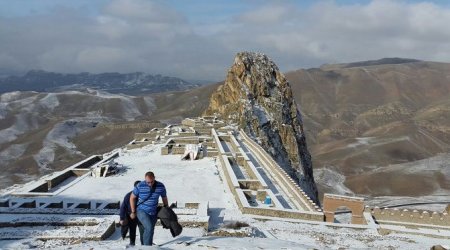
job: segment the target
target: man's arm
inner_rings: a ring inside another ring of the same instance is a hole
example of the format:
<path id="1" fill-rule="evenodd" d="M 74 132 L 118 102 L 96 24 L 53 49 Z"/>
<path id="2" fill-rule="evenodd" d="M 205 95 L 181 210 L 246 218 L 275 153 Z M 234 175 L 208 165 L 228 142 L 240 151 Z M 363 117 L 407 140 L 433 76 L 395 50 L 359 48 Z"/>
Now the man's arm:
<path id="1" fill-rule="evenodd" d="M 130 205 L 131 211 L 130 218 L 134 219 L 136 216 L 136 199 L 137 199 L 136 195 L 133 194 L 135 193 L 131 193 L 130 198 Z"/>
<path id="2" fill-rule="evenodd" d="M 168 207 L 168 202 L 166 189 L 164 185 L 163 186 L 162 194 L 161 195 L 164 207 Z"/>
<path id="3" fill-rule="evenodd" d="M 162 197 L 162 202 L 163 200 L 164 207 L 168 207 L 168 202 L 167 195 L 166 197 Z"/>

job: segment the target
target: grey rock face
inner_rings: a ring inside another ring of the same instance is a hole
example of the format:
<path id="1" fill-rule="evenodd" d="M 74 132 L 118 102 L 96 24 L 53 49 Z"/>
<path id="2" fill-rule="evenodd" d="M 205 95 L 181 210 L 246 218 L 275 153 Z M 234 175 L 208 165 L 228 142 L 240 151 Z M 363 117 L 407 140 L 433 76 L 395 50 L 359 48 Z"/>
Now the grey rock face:
<path id="1" fill-rule="evenodd" d="M 274 63 L 265 54 L 242 52 L 236 55 L 234 63 L 228 72 L 226 82 L 211 96 L 210 105 L 204 114 L 219 114 L 222 118 L 234 121 L 260 144 L 300 185 L 313 201 L 319 204 L 317 187 L 314 181 L 311 157 L 307 148 L 301 115 L 293 98 L 291 88 L 285 77 Z"/>

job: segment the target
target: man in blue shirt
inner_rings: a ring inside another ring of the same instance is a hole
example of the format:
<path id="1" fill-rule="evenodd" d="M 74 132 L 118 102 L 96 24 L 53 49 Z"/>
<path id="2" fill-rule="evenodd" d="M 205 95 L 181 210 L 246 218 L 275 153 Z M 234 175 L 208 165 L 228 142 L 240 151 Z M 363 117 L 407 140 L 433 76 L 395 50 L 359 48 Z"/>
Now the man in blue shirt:
<path id="1" fill-rule="evenodd" d="M 162 197 L 162 200 L 165 207 L 169 206 L 168 205 L 168 201 L 164 184 L 160 182 L 155 180 L 155 176 L 153 172 L 147 172 L 145 175 L 145 181 L 141 181 L 134 189 L 130 197 L 130 201 L 131 211 L 130 217 L 133 219 L 137 217 L 144 227 L 143 241 L 144 245 L 152 245 L 153 243 L 154 228 L 157 220 L 157 209 L 159 197 Z M 138 201 L 136 206 L 136 200 Z"/>

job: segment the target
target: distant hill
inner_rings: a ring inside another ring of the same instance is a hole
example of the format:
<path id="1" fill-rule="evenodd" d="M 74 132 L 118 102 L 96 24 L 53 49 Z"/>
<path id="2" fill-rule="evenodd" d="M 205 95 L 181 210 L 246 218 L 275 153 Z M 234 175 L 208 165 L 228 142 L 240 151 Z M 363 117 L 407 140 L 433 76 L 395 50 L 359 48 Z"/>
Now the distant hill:
<path id="1" fill-rule="evenodd" d="M 329 64 L 320 68 L 295 70 L 285 74 L 291 85 L 294 97 L 302 113 L 308 148 L 312 156 L 315 179 L 321 192 L 355 193 L 370 196 L 412 196 L 447 195 L 450 191 L 450 178 L 445 169 L 450 169 L 446 155 L 450 155 L 450 64 L 420 61 L 388 61 L 382 59 L 374 61 L 391 63 L 350 63 L 356 67 L 347 67 L 343 64 Z M 154 120 L 163 122 L 180 121 L 182 117 L 200 115 L 207 107 L 211 95 L 222 82 L 187 90 L 152 94 L 142 97 L 109 94 L 98 91 L 67 91 L 56 94 L 29 92 L 8 93 L 1 96 L 0 117 L 0 162 L 3 173 L 1 183 L 6 180 L 20 181 L 31 177 L 23 174 L 38 175 L 48 170 L 40 168 L 33 156 L 42 150 L 56 134 L 69 140 L 72 144 L 56 143 L 54 158 L 51 168 L 58 169 L 86 155 L 129 141 L 138 129 L 116 130 L 94 126 L 92 122 L 105 123 L 138 120 Z M 59 133 L 61 127 L 73 132 Z M 60 104 L 56 105 L 52 98 L 57 98 Z M 72 123 L 73 119 L 85 122 Z M 79 150 L 80 154 L 72 153 Z"/>
<path id="2" fill-rule="evenodd" d="M 318 69 L 302 69 L 286 73 L 286 77 L 290 81 L 295 97 L 302 111 L 307 137 L 313 160 L 314 172 L 322 192 L 330 191 L 339 186 L 343 193 L 350 192 L 371 196 L 388 195 L 421 196 L 450 191 L 450 178 L 442 176 L 442 171 L 434 169 L 421 163 L 412 171 L 405 171 L 404 167 L 389 168 L 394 164 L 404 164 L 430 158 L 443 153 L 450 153 L 450 64 L 420 61 L 407 59 L 382 59 L 382 60 L 325 66 Z M 433 161 L 433 165 L 446 163 Z"/>
<path id="3" fill-rule="evenodd" d="M 180 121 L 182 117 L 199 115 L 207 106 L 207 100 L 217 85 L 207 85 L 187 91 L 159 93 L 142 96 L 131 96 L 120 94 L 114 94 L 90 89 L 83 91 L 64 91 L 56 93 L 24 92 L 19 91 L 0 94 L 0 169 L 2 173 L 0 177 L 0 189 L 16 183 L 21 183 L 52 171 L 61 169 L 92 154 L 104 153 L 130 142 L 136 132 L 147 132 L 150 127 L 128 127 L 116 129 L 106 125 L 113 124 L 129 124 L 136 121 L 140 123 L 150 123 L 154 126 L 164 126 L 158 122 Z"/>
<path id="4" fill-rule="evenodd" d="M 450 190 L 450 179 L 446 173 L 450 167 L 444 159 L 450 158 L 450 63 L 427 62 L 411 59 L 382 59 L 373 61 L 350 63 L 359 66 L 349 67 L 344 64 L 327 65 L 320 68 L 295 70 L 285 74 L 291 85 L 295 99 L 303 115 L 304 127 L 309 149 L 312 155 L 315 178 L 321 192 L 335 192 L 372 196 L 427 196 L 448 194 Z M 157 98 L 172 106 L 161 105 L 165 108 L 164 115 L 176 114 L 183 117 L 184 102 L 197 108 L 205 106 L 208 100 L 204 98 L 197 99 L 201 92 L 203 97 L 209 98 L 211 91 L 222 84 L 207 85 L 208 91 L 196 89 L 178 94 Z M 189 112 L 190 117 L 199 113 Z"/>
<path id="5" fill-rule="evenodd" d="M 201 84 L 188 82 L 179 78 L 159 75 L 152 75 L 139 72 L 123 74 L 119 73 L 110 73 L 92 74 L 88 73 L 70 74 L 64 74 L 37 70 L 33 70 L 22 76 L 11 76 L 0 79 L 0 93 L 16 91 L 58 92 L 69 90 L 83 90 L 87 88 L 96 89 L 113 93 L 119 93 L 135 95 L 146 93 L 155 93 L 171 91 L 180 91 L 189 89 L 200 86 Z"/>
<path id="6" fill-rule="evenodd" d="M 420 60 L 413 59 L 399 58 L 384 58 L 377 60 L 373 60 L 358 62 L 351 63 L 345 64 L 345 68 L 357 67 L 372 66 L 378 65 L 393 64 L 403 64 L 407 63 L 420 62 Z"/>

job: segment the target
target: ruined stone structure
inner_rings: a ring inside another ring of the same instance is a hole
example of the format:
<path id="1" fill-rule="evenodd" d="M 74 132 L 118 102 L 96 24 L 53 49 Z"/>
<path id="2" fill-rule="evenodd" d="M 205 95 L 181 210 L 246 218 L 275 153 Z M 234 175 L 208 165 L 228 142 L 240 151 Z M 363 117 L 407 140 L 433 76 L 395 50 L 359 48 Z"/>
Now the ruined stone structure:
<path id="1" fill-rule="evenodd" d="M 234 196 L 238 206 L 243 213 L 257 215 L 323 221 L 334 223 L 334 215 L 337 208 L 346 206 L 352 213 L 351 224 L 368 225 L 367 218 L 371 218 L 377 223 L 385 223 L 390 220 L 396 223 L 413 223 L 415 217 L 404 211 L 408 216 L 401 215 L 399 220 L 391 216 L 399 212 L 383 212 L 379 209 L 372 209 L 365 207 L 363 198 L 328 194 L 324 194 L 323 211 L 296 182 L 272 157 L 263 147 L 254 141 L 245 131 L 234 124 L 228 125 L 215 117 L 209 116 L 198 118 L 188 118 L 182 121 L 182 125 L 171 125 L 158 130 L 159 137 L 153 143 L 162 144 L 161 154 L 183 154 L 185 144 L 203 144 L 207 150 L 205 157 L 217 157 L 224 172 L 227 184 Z M 429 215 L 433 218 L 439 218 L 437 225 L 447 225 L 447 213 L 421 212 L 420 216 Z M 282 190 L 272 190 L 268 188 L 267 179 L 263 178 L 260 173 L 263 170 L 270 174 L 270 180 L 279 186 Z M 135 139 L 142 141 L 157 135 L 150 131 L 147 137 L 137 133 Z M 283 192 L 287 196 L 283 198 L 274 196 L 275 192 Z M 433 224 L 435 219 L 417 221 L 427 224 Z M 270 197 L 271 204 L 263 204 L 265 197 Z M 128 145 L 138 145 L 143 146 L 143 144 L 135 144 L 136 140 Z M 187 135 L 188 131 L 192 134 Z"/>
<path id="2" fill-rule="evenodd" d="M 352 215 L 351 222 L 353 224 L 367 224 L 365 220 L 363 215 L 364 209 L 364 198 L 344 196 L 339 195 L 325 194 L 323 202 L 323 206 L 325 217 L 325 221 L 334 223 L 334 217 L 336 209 L 343 206 L 347 207 L 351 211 Z"/>
<path id="3" fill-rule="evenodd" d="M 323 214 L 320 208 L 284 169 L 280 167 L 264 149 L 256 143 L 242 130 L 238 130 L 236 126 L 228 125 L 223 121 L 214 116 L 207 116 L 196 118 L 185 118 L 180 125 L 170 125 L 164 128 L 153 129 L 147 133 L 139 133 L 135 135 L 135 139 L 127 148 L 141 147 L 150 144 L 161 144 L 161 155 L 183 155 L 186 144 L 201 144 L 205 151 L 203 157 L 217 157 L 225 174 L 226 181 L 242 213 L 257 215 L 323 221 Z M 275 174 L 270 179 L 274 178 L 282 190 L 270 189 L 266 181 L 271 181 L 263 178 L 260 173 L 262 171 Z M 262 202 L 269 196 L 272 203 L 266 205 Z M 280 195 L 276 196 L 274 193 L 284 192 L 284 198 Z"/>
<path id="4" fill-rule="evenodd" d="M 74 200 L 62 198 L 57 194 L 88 177 L 102 165 L 114 160 L 122 151 L 152 145 L 160 149 L 160 155 L 182 155 L 185 144 L 201 144 L 206 148 L 203 157 L 212 157 L 223 174 L 223 181 L 230 191 L 241 213 L 263 219 L 278 218 L 300 222 L 317 223 L 330 223 L 334 226 L 355 227 L 362 230 L 384 229 L 406 233 L 417 233 L 417 231 L 411 231 L 410 227 L 426 229 L 428 234 L 442 230 L 450 230 L 450 217 L 447 210 L 441 213 L 427 211 L 371 208 L 365 207 L 363 198 L 324 194 L 323 210 L 273 158 L 267 151 L 242 129 L 235 124 L 228 124 L 214 117 L 186 118 L 181 124 L 169 125 L 163 128 L 155 128 L 146 133 L 137 133 L 134 140 L 124 147 L 103 155 L 94 155 L 62 171 L 46 176 L 19 189 L 13 189 L 0 200 L 0 214 L 12 215 L 10 220 L 2 221 L 0 225 L 18 231 L 18 235 L 26 234 L 20 231 L 21 225 L 51 225 L 63 228 L 78 226 L 87 221 L 90 236 L 86 236 L 88 240 L 101 240 L 107 238 L 114 232 L 115 224 L 114 216 L 119 212 L 120 200 Z M 209 230 L 209 207 L 208 202 L 179 203 L 175 210 L 182 225 L 189 227 L 200 227 Z M 351 225 L 344 225 L 334 221 L 335 212 L 338 207 L 346 207 L 352 212 Z M 56 222 L 48 214 L 70 216 L 77 215 L 73 220 Z M 13 220 L 15 214 L 25 215 L 21 221 Z M 39 214 L 43 217 L 39 222 L 35 219 L 31 214 Z M 68 233 L 64 237 L 73 237 Z"/>
<path id="5" fill-rule="evenodd" d="M 218 148 L 219 153 L 218 156 L 223 169 L 226 174 L 225 178 L 229 187 L 235 198 L 237 205 L 243 213 L 248 214 L 266 216 L 310 220 L 323 221 L 323 214 L 321 210 L 282 169 L 277 163 L 273 161 L 267 153 L 257 144 L 251 145 L 247 144 L 248 137 L 242 132 L 235 134 L 245 139 L 238 139 L 233 132 L 223 133 L 217 132 L 213 129 L 213 136 Z M 267 173 L 271 178 L 266 180 L 262 177 L 261 172 Z M 267 204 L 263 202 L 269 196 L 271 202 Z M 279 189 L 274 188 L 274 182 L 281 188 Z M 253 151 L 257 147 L 259 147 L 257 152 Z M 283 194 L 277 196 L 273 193 Z M 271 182 L 269 185 L 267 181 Z"/>

